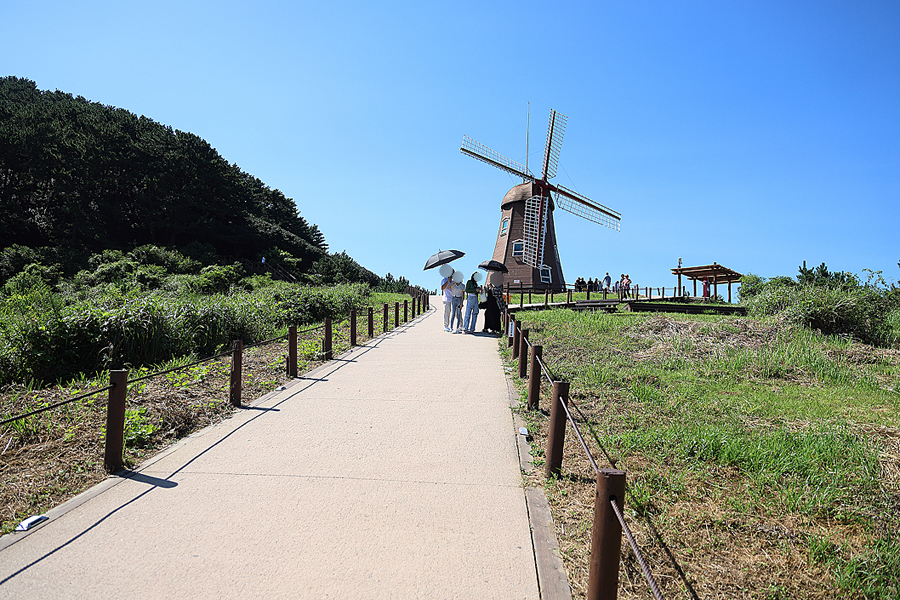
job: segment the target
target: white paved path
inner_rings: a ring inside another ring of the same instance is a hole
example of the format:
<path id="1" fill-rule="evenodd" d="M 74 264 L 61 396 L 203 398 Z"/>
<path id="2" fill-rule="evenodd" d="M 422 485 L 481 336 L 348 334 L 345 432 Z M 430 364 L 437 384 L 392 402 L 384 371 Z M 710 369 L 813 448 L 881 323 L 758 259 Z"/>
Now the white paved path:
<path id="1" fill-rule="evenodd" d="M 115 477 L 50 513 L 51 520 L 29 533 L 0 537 L 0 598 L 154 598 L 533 599 L 540 597 L 507 389 L 495 338 L 444 333 L 440 312 L 433 310 L 256 402 L 227 421 L 186 439 L 154 458 L 128 479 Z"/>

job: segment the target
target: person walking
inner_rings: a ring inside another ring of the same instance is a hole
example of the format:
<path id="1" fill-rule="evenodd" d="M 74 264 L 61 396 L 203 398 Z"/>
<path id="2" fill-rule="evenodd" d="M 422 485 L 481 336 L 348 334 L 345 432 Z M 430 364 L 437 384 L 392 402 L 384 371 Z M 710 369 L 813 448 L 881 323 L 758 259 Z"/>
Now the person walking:
<path id="1" fill-rule="evenodd" d="M 604 291 L 608 292 L 610 291 L 611 283 L 611 278 L 608 271 L 606 274 L 603 280 L 603 285 Z"/>
<path id="2" fill-rule="evenodd" d="M 481 278 L 481 274 L 475 271 L 466 283 L 465 288 L 466 299 L 465 302 L 465 314 L 463 326 L 464 333 L 474 333 L 475 327 L 479 310 L 479 300 L 478 296 L 480 291 L 478 283 Z"/>

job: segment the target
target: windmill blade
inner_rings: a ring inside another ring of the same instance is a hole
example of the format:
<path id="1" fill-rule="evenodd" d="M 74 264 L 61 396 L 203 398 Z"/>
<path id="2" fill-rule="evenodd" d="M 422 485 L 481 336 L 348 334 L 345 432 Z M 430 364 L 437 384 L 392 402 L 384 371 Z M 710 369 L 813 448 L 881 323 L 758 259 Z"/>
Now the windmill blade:
<path id="1" fill-rule="evenodd" d="M 543 264 L 549 206 L 548 197 L 536 195 L 526 200 L 523 239 L 523 260 L 532 267 L 541 268 Z"/>
<path id="2" fill-rule="evenodd" d="M 549 120 L 542 171 L 542 178 L 545 182 L 556 176 L 559 157 L 562 141 L 565 131 L 567 120 L 567 116 L 551 109 Z"/>
<path id="3" fill-rule="evenodd" d="M 528 169 L 524 166 L 503 156 L 471 138 L 465 135 L 460 150 L 464 154 L 465 154 L 513 174 L 524 179 L 534 182 L 535 178 Z"/>
<path id="4" fill-rule="evenodd" d="M 615 211 L 597 203 L 578 193 L 562 186 L 555 186 L 557 193 L 557 207 L 582 217 L 593 222 L 606 226 L 616 231 L 620 231 L 621 214 Z"/>

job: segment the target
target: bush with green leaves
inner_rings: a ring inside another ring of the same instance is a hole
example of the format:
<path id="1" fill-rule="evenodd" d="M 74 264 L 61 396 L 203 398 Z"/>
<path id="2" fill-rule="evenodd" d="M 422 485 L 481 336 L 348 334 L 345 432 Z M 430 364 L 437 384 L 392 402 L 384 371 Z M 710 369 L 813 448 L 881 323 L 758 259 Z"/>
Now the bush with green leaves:
<path id="1" fill-rule="evenodd" d="M 238 284 L 244 276 L 244 270 L 240 263 L 235 263 L 231 265 L 212 265 L 202 268 L 199 275 L 195 278 L 194 283 L 195 291 L 202 294 L 208 294 L 225 293 L 233 286 Z"/>
<path id="2" fill-rule="evenodd" d="M 844 335 L 868 343 L 881 346 L 898 346 L 900 338 L 900 288 L 862 283 L 853 277 L 853 284 L 848 277 L 817 277 L 810 275 L 802 281 L 798 282 L 786 277 L 778 277 L 767 280 L 752 275 L 749 290 L 742 290 L 742 302 L 753 316 L 777 316 L 787 321 L 829 334 Z"/>
<path id="3" fill-rule="evenodd" d="M 278 281 L 250 292 L 233 286 L 227 294 L 204 295 L 187 292 L 185 288 L 171 294 L 160 290 L 149 294 L 124 291 L 114 285 L 80 290 L 74 297 L 64 298 L 40 282 L 24 294 L 17 294 L 0 299 L 0 384 L 25 381 L 51 382 L 101 370 L 159 363 L 180 356 L 213 354 L 229 346 L 232 340 L 240 339 L 247 343 L 257 342 L 284 332 L 288 325 L 305 325 L 322 321 L 326 317 L 337 319 L 349 314 L 350 309 L 364 304 L 372 293 L 367 285 L 349 284 L 317 289 Z"/>

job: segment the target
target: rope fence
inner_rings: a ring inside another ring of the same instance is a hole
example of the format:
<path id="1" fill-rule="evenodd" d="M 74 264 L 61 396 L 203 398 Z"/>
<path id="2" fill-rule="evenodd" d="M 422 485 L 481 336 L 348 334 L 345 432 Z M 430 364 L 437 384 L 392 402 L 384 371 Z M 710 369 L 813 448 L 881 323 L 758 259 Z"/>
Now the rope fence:
<path id="1" fill-rule="evenodd" d="M 327 361 L 333 359 L 334 339 L 346 339 L 349 349 L 359 344 L 359 330 L 358 310 L 365 311 L 366 339 L 376 338 L 374 323 L 376 316 L 372 306 L 366 305 L 351 309 L 350 313 L 351 329 L 346 338 L 335 336 L 332 320 L 327 318 L 319 325 L 300 330 L 295 326 L 289 326 L 287 334 L 246 345 L 240 340 L 232 341 L 232 350 L 175 367 L 128 379 L 128 370 L 110 370 L 110 385 L 28 412 L 4 419 L 0 423 L 1 427 L 107 391 L 109 392 L 104 460 L 105 468 L 112 473 L 124 467 L 124 447 L 125 405 L 128 386 L 155 377 L 168 374 L 222 358 L 231 356 L 229 400 L 234 407 L 241 407 L 241 393 L 243 381 L 243 354 L 245 350 L 287 340 L 286 372 L 289 377 L 298 377 L 298 336 L 321 332 L 322 342 L 320 351 L 316 353 L 318 358 Z M 428 310 L 429 304 L 427 293 L 411 287 L 412 301 L 404 300 L 402 313 L 399 301 L 394 303 L 393 315 L 395 328 L 401 324 L 401 315 L 404 323 L 410 320 L 410 306 L 412 306 L 412 319 Z M 389 303 L 382 306 L 384 332 L 389 331 Z M 340 324 L 347 323 L 345 318 Z"/>
<path id="2" fill-rule="evenodd" d="M 504 329 L 507 333 L 507 347 L 511 348 L 511 358 L 518 361 L 518 376 L 527 379 L 527 410 L 539 410 L 541 383 L 545 378 L 552 388 L 550 418 L 545 453 L 545 474 L 547 478 L 558 477 L 561 472 L 566 425 L 570 424 L 595 474 L 596 488 L 592 535 L 590 567 L 588 581 L 588 600 L 615 598 L 617 594 L 619 565 L 621 560 L 621 540 L 624 533 L 655 599 L 663 599 L 656 582 L 634 538 L 622 513 L 622 505 L 626 495 L 625 472 L 615 468 L 615 463 L 601 443 L 589 420 L 569 396 L 569 382 L 556 379 L 543 357 L 543 347 L 528 340 L 529 330 L 523 329 L 511 310 L 506 310 L 503 315 Z M 569 403 L 588 426 L 594 439 L 612 468 L 603 470 L 599 467 L 581 430 L 569 407 Z M 608 399 L 600 412 L 604 414 L 610 403 Z"/>

